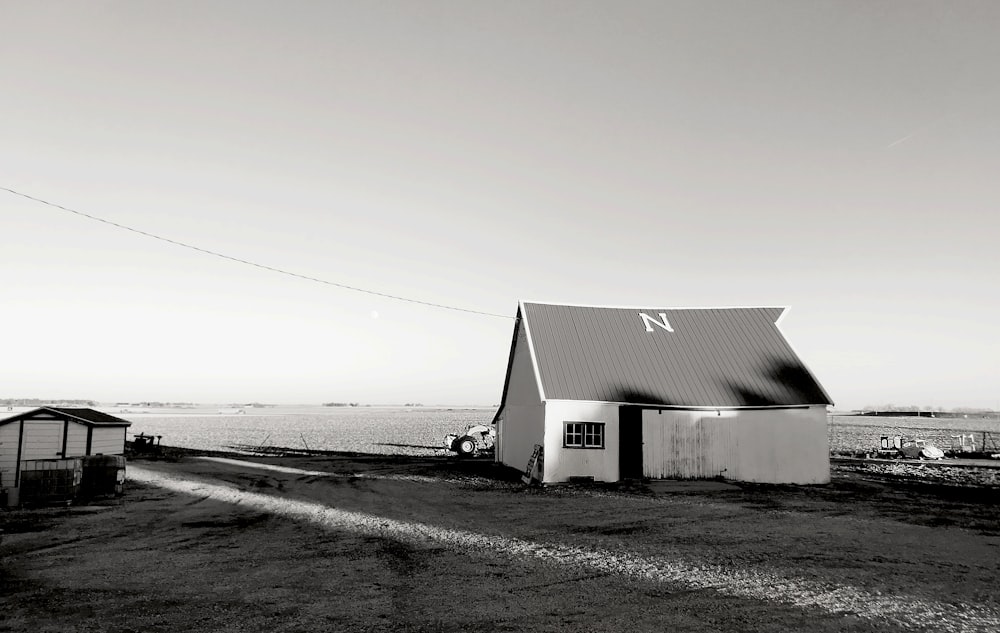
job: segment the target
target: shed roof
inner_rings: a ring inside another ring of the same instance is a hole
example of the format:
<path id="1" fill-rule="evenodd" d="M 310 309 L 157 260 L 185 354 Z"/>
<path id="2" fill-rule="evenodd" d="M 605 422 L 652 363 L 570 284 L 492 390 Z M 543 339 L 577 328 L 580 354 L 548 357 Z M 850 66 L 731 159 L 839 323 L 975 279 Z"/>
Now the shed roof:
<path id="1" fill-rule="evenodd" d="M 90 426 L 131 426 L 131 422 L 118 417 L 89 408 L 49 407 L 40 407 L 2 420 L 0 420 L 0 425 L 21 420 L 36 418 L 41 414 L 46 414 L 61 419 L 69 419 Z"/>
<path id="2" fill-rule="evenodd" d="M 827 394 L 788 343 L 776 325 L 785 308 L 620 308 L 521 302 L 517 327 L 525 326 L 542 399 L 580 400 L 683 407 L 771 407 L 833 404 Z"/>

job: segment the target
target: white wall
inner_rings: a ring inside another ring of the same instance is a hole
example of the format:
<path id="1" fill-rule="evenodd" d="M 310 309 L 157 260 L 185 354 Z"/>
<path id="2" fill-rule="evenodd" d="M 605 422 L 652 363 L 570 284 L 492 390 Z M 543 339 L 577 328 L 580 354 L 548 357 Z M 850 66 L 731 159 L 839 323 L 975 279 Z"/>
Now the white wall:
<path id="1" fill-rule="evenodd" d="M 124 447 L 126 427 L 105 427 L 95 426 L 93 430 L 90 455 L 105 454 L 107 455 L 124 453 Z"/>
<path id="2" fill-rule="evenodd" d="M 87 429 L 86 425 L 74 423 L 70 423 L 67 430 L 67 435 L 66 457 L 77 456 L 81 456 L 86 455 Z"/>
<path id="3" fill-rule="evenodd" d="M 59 458 L 62 447 L 63 424 L 62 420 L 24 420 L 21 460 Z M 20 422 L 13 422 L 0 426 L 0 485 L 6 488 L 14 487 L 17 466 L 18 446 L 20 434 Z"/>
<path id="4" fill-rule="evenodd" d="M 13 422 L 0 426 L 0 487 L 13 487 L 16 469 L 19 431 L 20 427 L 18 422 Z"/>
<path id="5" fill-rule="evenodd" d="M 535 445 L 543 443 L 544 412 L 531 359 L 524 327 L 518 327 L 518 335 L 511 364 L 511 371 L 502 413 L 498 422 L 496 460 L 501 463 L 522 470 L 526 467 Z"/>
<path id="6" fill-rule="evenodd" d="M 596 481 L 612 482 L 619 480 L 619 405 L 606 403 L 559 400 L 548 400 L 545 405 L 544 483 L 566 482 L 571 476 L 591 476 Z M 605 449 L 563 447 L 565 422 L 605 422 Z"/>
<path id="7" fill-rule="evenodd" d="M 24 426 L 21 455 L 21 460 L 46 459 L 61 458 L 64 421 L 60 420 L 30 420 L 24 420 Z"/>
<path id="8" fill-rule="evenodd" d="M 727 479 L 751 482 L 809 484 L 828 483 L 830 478 L 826 407 L 822 406 L 796 409 L 722 410 L 720 415 L 713 411 L 644 410 L 642 414 L 643 428 L 643 475 L 653 478 L 709 478 L 721 475 Z"/>

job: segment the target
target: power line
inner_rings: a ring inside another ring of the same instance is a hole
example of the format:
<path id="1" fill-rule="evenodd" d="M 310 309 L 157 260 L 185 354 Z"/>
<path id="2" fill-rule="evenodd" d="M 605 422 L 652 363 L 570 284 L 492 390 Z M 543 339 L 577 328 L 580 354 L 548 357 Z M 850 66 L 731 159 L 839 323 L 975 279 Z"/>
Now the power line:
<path id="1" fill-rule="evenodd" d="M 208 255 L 288 276 L 367 294 L 436 308 L 500 318 L 511 319 L 511 316 L 425 301 L 376 291 L 330 281 L 262 264 L 192 245 L 118 223 L 5 187 L 0 185 L 0 189 L 16 196 L 121 229 Z"/>

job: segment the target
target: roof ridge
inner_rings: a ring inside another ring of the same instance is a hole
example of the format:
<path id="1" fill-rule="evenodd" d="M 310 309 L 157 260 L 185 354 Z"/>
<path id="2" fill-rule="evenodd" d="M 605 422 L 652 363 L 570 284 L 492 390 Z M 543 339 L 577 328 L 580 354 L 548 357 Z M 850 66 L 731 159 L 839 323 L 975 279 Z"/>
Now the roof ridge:
<path id="1" fill-rule="evenodd" d="M 611 309 L 652 309 L 677 310 L 742 310 L 765 309 L 776 309 L 787 310 L 791 307 L 787 305 L 768 305 L 718 306 L 659 306 L 654 304 L 640 305 L 603 305 L 544 301 L 530 300 L 519 300 L 520 304 L 546 305 L 548 306 Z"/>

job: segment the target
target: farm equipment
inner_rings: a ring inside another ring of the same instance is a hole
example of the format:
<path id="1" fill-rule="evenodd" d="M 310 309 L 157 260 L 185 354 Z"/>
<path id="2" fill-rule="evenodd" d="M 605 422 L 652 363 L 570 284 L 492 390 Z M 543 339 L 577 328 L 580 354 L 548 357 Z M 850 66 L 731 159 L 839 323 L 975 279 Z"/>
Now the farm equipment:
<path id="1" fill-rule="evenodd" d="M 907 439 L 902 436 L 898 435 L 893 437 L 881 436 L 879 448 L 871 455 L 875 457 L 892 458 L 896 457 L 914 459 L 940 459 L 944 457 L 944 452 L 939 448 L 928 443 L 922 439 Z"/>
<path id="2" fill-rule="evenodd" d="M 480 425 L 471 425 L 460 434 L 449 434 L 445 436 L 444 444 L 447 449 L 456 453 L 461 457 L 468 457 L 487 452 L 493 451 L 495 444 L 495 430 L 492 426 Z"/>
<path id="3" fill-rule="evenodd" d="M 963 434 L 950 436 L 951 442 L 950 453 L 976 453 L 976 444 L 974 435 L 971 433 L 967 434 Z"/>
<path id="4" fill-rule="evenodd" d="M 872 457 L 895 457 L 899 455 L 903 440 L 902 436 L 897 435 L 893 437 L 885 436 L 881 436 L 879 448 L 872 454 Z"/>
<path id="5" fill-rule="evenodd" d="M 154 436 L 145 434 L 141 432 L 135 435 L 132 444 L 132 450 L 136 453 L 144 453 L 157 454 L 161 452 L 160 440 L 163 437 L 159 435 Z"/>

